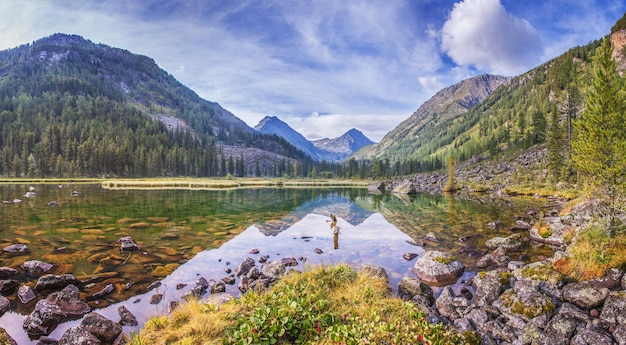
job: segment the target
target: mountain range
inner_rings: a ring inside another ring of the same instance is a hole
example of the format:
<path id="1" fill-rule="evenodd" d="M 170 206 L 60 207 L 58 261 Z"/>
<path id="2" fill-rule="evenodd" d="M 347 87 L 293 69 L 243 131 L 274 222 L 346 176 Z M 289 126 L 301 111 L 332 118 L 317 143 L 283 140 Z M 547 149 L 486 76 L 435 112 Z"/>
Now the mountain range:
<path id="1" fill-rule="evenodd" d="M 339 161 L 344 159 L 366 146 L 374 143 L 369 139 L 359 130 L 352 128 L 340 137 L 329 139 L 327 138 L 314 141 L 310 141 L 276 116 L 265 116 L 254 128 L 261 133 L 280 136 L 300 150 L 317 161 Z"/>
<path id="2" fill-rule="evenodd" d="M 309 141 L 276 117 L 266 117 L 253 129 L 217 103 L 205 100 L 160 68 L 151 58 L 86 40 L 76 35 L 56 34 L 0 53 L 0 176 L 18 177 L 167 176 L 306 176 L 316 169 L 322 176 L 351 178 L 358 174 L 362 178 L 413 174 L 442 168 L 450 157 L 458 162 L 493 158 L 504 152 L 525 150 L 558 138 L 556 156 L 566 167 L 571 133 L 570 123 L 584 110 L 584 95 L 590 80 L 592 60 L 601 40 L 577 47 L 519 76 L 511 77 L 480 75 L 445 88 L 419 107 L 411 116 L 375 144 L 354 128 L 339 138 Z M 621 68 L 625 67 L 626 20 L 621 18 L 611 30 L 615 58 Z M 573 170 L 564 169 L 564 177 Z"/>

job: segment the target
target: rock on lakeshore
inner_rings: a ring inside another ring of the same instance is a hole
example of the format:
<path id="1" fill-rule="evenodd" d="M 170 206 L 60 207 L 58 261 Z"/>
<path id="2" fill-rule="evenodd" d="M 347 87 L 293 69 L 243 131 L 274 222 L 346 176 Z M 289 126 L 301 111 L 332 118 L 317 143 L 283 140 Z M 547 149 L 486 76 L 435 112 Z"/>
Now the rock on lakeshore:
<path id="1" fill-rule="evenodd" d="M 461 276 L 464 271 L 464 265 L 450 254 L 437 251 L 429 251 L 422 253 L 415 263 L 413 270 L 420 280 L 428 284 L 438 286 L 442 286 L 453 283 Z"/>

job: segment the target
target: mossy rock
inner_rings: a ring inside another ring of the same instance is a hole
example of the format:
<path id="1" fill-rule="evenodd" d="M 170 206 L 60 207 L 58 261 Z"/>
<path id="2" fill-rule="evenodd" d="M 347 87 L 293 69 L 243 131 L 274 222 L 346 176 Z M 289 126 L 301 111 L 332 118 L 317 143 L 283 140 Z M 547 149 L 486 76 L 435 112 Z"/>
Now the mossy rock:
<path id="1" fill-rule="evenodd" d="M 567 277 L 559 272 L 549 267 L 542 263 L 534 263 L 526 266 L 520 269 L 513 271 L 513 275 L 518 279 L 533 280 L 546 282 L 554 286 L 560 287 L 567 282 Z"/>

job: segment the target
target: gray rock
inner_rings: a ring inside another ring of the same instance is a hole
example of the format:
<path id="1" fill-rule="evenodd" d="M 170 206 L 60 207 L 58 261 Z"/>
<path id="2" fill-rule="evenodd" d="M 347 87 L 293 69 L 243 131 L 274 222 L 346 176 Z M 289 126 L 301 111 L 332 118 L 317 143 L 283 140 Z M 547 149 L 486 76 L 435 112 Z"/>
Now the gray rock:
<path id="1" fill-rule="evenodd" d="M 129 252 L 136 251 L 140 250 L 140 248 L 131 236 L 127 236 L 119 239 L 118 239 L 117 243 L 120 243 L 120 248 L 121 252 Z"/>
<path id="2" fill-rule="evenodd" d="M 453 321 L 463 316 L 463 312 L 470 304 L 468 300 L 463 297 L 457 296 L 452 289 L 447 285 L 437 299 L 435 303 L 436 309 L 440 315 L 445 317 Z"/>
<path id="3" fill-rule="evenodd" d="M 235 271 L 237 277 L 247 274 L 251 268 L 255 266 L 255 262 L 252 258 L 246 257 L 243 262 L 240 263 L 240 264 Z"/>
<path id="4" fill-rule="evenodd" d="M 611 335 L 605 332 L 600 330 L 587 327 L 579 327 L 575 336 L 570 340 L 570 345 L 587 345 L 606 344 L 604 345 L 612 344 L 612 339 Z"/>
<path id="5" fill-rule="evenodd" d="M 369 192 L 380 192 L 385 190 L 385 184 L 382 182 L 371 182 L 373 183 L 369 183 L 367 188 Z"/>
<path id="6" fill-rule="evenodd" d="M 213 294 L 223 293 L 226 292 L 226 284 L 222 281 L 215 281 L 217 282 L 213 282 L 213 284 L 210 284 L 210 293 Z"/>
<path id="7" fill-rule="evenodd" d="M 262 270 L 263 276 L 267 277 L 271 281 L 275 281 L 281 278 L 285 274 L 286 270 L 285 266 L 279 261 L 270 261 L 262 266 Z"/>
<path id="8" fill-rule="evenodd" d="M 119 323 L 123 326 L 137 326 L 138 322 L 134 314 L 131 313 L 126 307 L 122 305 L 118 309 L 118 313 L 121 319 Z"/>
<path id="9" fill-rule="evenodd" d="M 0 267 L 0 279 L 3 278 L 7 278 L 14 275 L 19 273 L 18 270 L 15 269 L 10 267 Z"/>
<path id="10" fill-rule="evenodd" d="M 164 294 L 155 293 L 157 294 L 152 295 L 150 299 L 150 304 L 159 304 L 162 300 L 164 296 L 162 295 Z"/>
<path id="11" fill-rule="evenodd" d="M 20 286 L 17 293 L 18 297 L 23 304 L 26 304 L 31 301 L 35 299 L 36 297 L 35 291 L 29 286 L 25 285 L 21 285 L 23 286 Z"/>
<path id="12" fill-rule="evenodd" d="M 10 301 L 6 298 L 4 296 L 0 295 L 0 316 L 1 316 L 9 309 L 10 305 Z"/>
<path id="13" fill-rule="evenodd" d="M 91 297 L 93 299 L 98 299 L 103 297 L 109 294 L 114 291 L 114 287 L 113 284 L 107 284 L 105 287 L 98 291 L 94 293 Z"/>
<path id="14" fill-rule="evenodd" d="M 428 251 L 421 254 L 414 266 L 413 270 L 420 280 L 428 284 L 439 286 L 441 286 L 456 282 L 457 279 L 461 276 L 464 271 L 464 265 L 458 260 L 451 255 L 447 253 L 436 251 Z"/>
<path id="15" fill-rule="evenodd" d="M 39 338 L 36 344 L 37 345 L 58 345 L 59 343 L 60 342 L 56 339 L 45 336 L 43 336 Z"/>
<path id="16" fill-rule="evenodd" d="M 52 290 L 60 289 L 71 284 L 74 285 L 80 285 L 82 282 L 73 275 L 69 274 L 58 275 L 48 274 L 39 278 L 37 284 L 36 282 L 35 290 L 39 291 L 51 289 Z"/>
<path id="17" fill-rule="evenodd" d="M 417 279 L 408 277 L 403 277 L 398 284 L 398 295 L 403 299 L 409 300 L 414 299 L 415 296 L 422 296 L 426 298 L 429 302 L 429 306 L 434 303 L 434 295 L 432 289 L 426 284 L 421 282 Z"/>
<path id="18" fill-rule="evenodd" d="M 501 237 L 495 237 L 486 241 L 485 246 L 490 249 L 503 248 L 507 250 L 513 250 L 517 249 L 521 247 L 520 234 L 515 234 L 505 238 Z"/>
<path id="19" fill-rule="evenodd" d="M 596 278 L 588 281 L 588 283 L 594 286 L 601 288 L 606 288 L 610 290 L 614 290 L 619 289 L 625 273 L 621 270 L 616 268 L 608 269 L 603 277 Z"/>
<path id="20" fill-rule="evenodd" d="M 11 293 L 15 288 L 19 286 L 19 281 L 15 280 L 0 280 L 0 295 L 7 295 Z"/>
<path id="21" fill-rule="evenodd" d="M 416 194 L 418 189 L 416 187 L 412 182 L 408 181 L 402 181 L 397 186 L 393 188 L 392 192 L 398 194 Z"/>
<path id="22" fill-rule="evenodd" d="M 364 272 L 371 276 L 383 279 L 388 285 L 389 283 L 389 278 L 385 269 L 379 266 L 370 264 L 365 264 L 360 266 L 362 267 L 360 268 L 361 272 Z"/>
<path id="23" fill-rule="evenodd" d="M 13 244 L 4 248 L 3 251 L 8 253 L 15 254 L 25 254 L 30 252 L 30 251 L 27 245 L 23 244 Z"/>
<path id="24" fill-rule="evenodd" d="M 122 328 L 120 324 L 114 322 L 97 313 L 93 312 L 88 314 L 83 318 L 81 322 L 80 327 L 97 337 L 100 341 L 107 343 L 113 342 L 122 332 Z"/>
<path id="25" fill-rule="evenodd" d="M 62 345 L 100 345 L 101 341 L 94 335 L 90 333 L 81 327 L 72 327 L 65 332 L 57 344 Z"/>
<path id="26" fill-rule="evenodd" d="M 77 287 L 73 285 L 68 285 L 61 291 L 52 293 L 45 298 L 37 302 L 33 311 L 25 319 L 23 323 L 23 327 L 28 334 L 33 335 L 47 335 L 51 327 L 68 318 L 79 317 L 86 314 L 90 311 L 90 307 L 84 302 L 79 300 L 79 291 Z"/>
<path id="27" fill-rule="evenodd" d="M 585 313 L 581 311 L 577 308 L 570 304 L 564 303 L 557 313 L 548 323 L 544 329 L 542 335 L 531 344 L 536 345 L 544 345 L 569 344 L 578 327 L 585 324 L 588 319 Z"/>
<path id="28" fill-rule="evenodd" d="M 583 308 L 590 309 L 600 306 L 608 296 L 610 292 L 610 290 L 606 288 L 599 288 L 586 283 L 572 283 L 564 286 L 563 291 L 563 299 L 576 305 Z"/>
<path id="29" fill-rule="evenodd" d="M 619 324 L 615 329 L 612 334 L 613 337 L 617 343 L 617 344 L 622 345 L 626 345 L 626 324 Z"/>
<path id="30" fill-rule="evenodd" d="M 611 292 L 605 301 L 604 306 L 600 315 L 600 319 L 605 321 L 612 325 L 621 324 L 626 324 L 626 294 L 621 291 L 617 292 Z"/>
<path id="31" fill-rule="evenodd" d="M 298 264 L 297 260 L 293 257 L 290 257 L 286 258 L 282 258 L 281 261 L 285 266 L 298 266 Z"/>
<path id="32" fill-rule="evenodd" d="M 221 280 L 226 284 L 230 285 L 234 285 L 236 281 L 236 279 L 234 275 L 233 274 L 229 274 L 228 276 L 222 278 Z"/>
<path id="33" fill-rule="evenodd" d="M 530 229 L 531 229 L 532 225 L 527 222 L 522 220 L 518 220 L 512 225 L 511 230 L 518 231 L 526 231 Z"/>
<path id="34" fill-rule="evenodd" d="M 20 267 L 29 274 L 34 276 L 38 276 L 52 269 L 53 265 L 48 263 L 37 260 L 31 260 L 24 262 Z"/>
<path id="35" fill-rule="evenodd" d="M 474 297 L 474 302 L 480 305 L 489 304 L 497 299 L 507 286 L 503 284 L 505 280 L 500 272 L 496 271 L 489 271 L 485 273 L 480 273 L 473 278 L 472 284 L 475 290 Z"/>
<path id="36" fill-rule="evenodd" d="M 262 273 L 255 265 L 253 268 L 252 266 L 246 275 L 252 280 L 254 280 L 259 279 L 259 278 L 262 274 Z"/>

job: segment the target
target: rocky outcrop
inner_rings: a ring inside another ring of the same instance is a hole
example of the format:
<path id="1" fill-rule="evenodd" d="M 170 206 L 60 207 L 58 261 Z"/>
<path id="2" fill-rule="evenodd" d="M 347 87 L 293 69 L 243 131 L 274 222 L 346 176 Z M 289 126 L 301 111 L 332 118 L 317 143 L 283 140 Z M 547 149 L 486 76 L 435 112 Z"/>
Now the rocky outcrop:
<path id="1" fill-rule="evenodd" d="M 465 330 L 478 332 L 483 338 L 483 343 L 496 344 L 623 344 L 626 327 L 626 293 L 616 281 L 622 281 L 624 275 L 622 271 L 612 269 L 602 278 L 582 283 L 568 283 L 566 278 L 543 263 L 533 263 L 518 267 L 514 265 L 509 269 L 502 269 L 479 273 L 472 281 L 474 296 L 458 295 L 449 287 L 445 287 L 434 304 L 434 313 L 440 322 L 455 327 L 461 331 Z"/>

